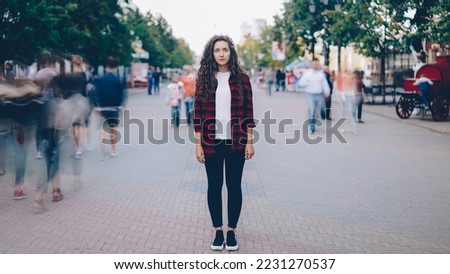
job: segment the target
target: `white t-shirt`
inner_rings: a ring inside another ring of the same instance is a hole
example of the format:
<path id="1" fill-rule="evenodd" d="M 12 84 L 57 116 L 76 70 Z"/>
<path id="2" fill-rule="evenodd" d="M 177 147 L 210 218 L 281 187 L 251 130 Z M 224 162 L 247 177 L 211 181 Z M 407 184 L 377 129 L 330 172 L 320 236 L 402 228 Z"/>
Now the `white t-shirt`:
<path id="1" fill-rule="evenodd" d="M 307 93 L 314 94 L 322 94 L 322 92 L 325 96 L 329 96 L 330 92 L 330 90 L 327 80 L 326 82 L 325 74 L 320 70 L 309 69 L 305 74 L 301 77 L 299 85 L 305 88 L 305 92 Z"/>
<path id="2" fill-rule="evenodd" d="M 216 79 L 218 80 L 218 84 L 216 92 L 216 128 L 216 139 L 231 139 L 231 93 L 229 83 L 230 72 L 222 73 L 224 72 L 218 72 L 216 75 Z"/>

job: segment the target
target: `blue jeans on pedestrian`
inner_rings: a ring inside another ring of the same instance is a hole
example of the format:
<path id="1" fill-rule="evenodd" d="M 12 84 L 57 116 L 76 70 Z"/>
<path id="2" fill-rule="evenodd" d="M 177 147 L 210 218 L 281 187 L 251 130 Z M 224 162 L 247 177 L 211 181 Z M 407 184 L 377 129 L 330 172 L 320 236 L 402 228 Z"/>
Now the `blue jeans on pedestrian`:
<path id="1" fill-rule="evenodd" d="M 155 94 L 159 94 L 160 90 L 160 82 L 158 81 L 154 81 L 154 92 Z"/>
<path id="2" fill-rule="evenodd" d="M 148 80 L 148 95 L 151 95 L 152 93 L 153 84 L 153 80 Z"/>
<path id="3" fill-rule="evenodd" d="M 324 104 L 324 97 L 322 93 L 317 94 L 313 94 L 307 93 L 308 113 L 309 125 L 309 129 L 312 133 L 316 131 L 316 116 L 317 114 L 321 109 Z"/>
<path id="4" fill-rule="evenodd" d="M 274 83 L 272 80 L 269 80 L 268 83 L 268 95 L 271 96 L 272 91 L 272 87 Z"/>
<path id="5" fill-rule="evenodd" d="M 180 119 L 181 103 L 181 98 L 177 106 L 172 106 L 171 109 L 171 122 L 173 126 L 178 127 L 179 127 L 180 123 Z"/>
<path id="6" fill-rule="evenodd" d="M 22 185 L 24 183 L 26 168 L 28 151 L 30 142 L 32 138 L 34 131 L 34 126 L 29 124 L 30 125 L 23 125 L 15 123 L 13 127 L 13 138 L 15 138 L 14 144 L 15 156 L 14 158 L 15 162 L 15 185 L 18 186 Z"/>
<path id="7" fill-rule="evenodd" d="M 184 98 L 186 110 L 186 121 L 188 125 L 191 125 L 192 121 L 192 116 L 193 106 L 194 98 L 189 96 L 188 96 Z"/>

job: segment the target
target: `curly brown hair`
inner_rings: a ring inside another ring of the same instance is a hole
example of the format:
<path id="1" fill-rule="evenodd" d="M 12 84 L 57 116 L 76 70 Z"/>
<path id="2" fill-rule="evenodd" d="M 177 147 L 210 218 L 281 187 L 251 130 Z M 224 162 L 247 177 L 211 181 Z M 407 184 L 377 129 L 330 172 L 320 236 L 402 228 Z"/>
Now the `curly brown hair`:
<path id="1" fill-rule="evenodd" d="M 238 96 L 240 100 L 243 100 L 243 91 L 244 87 L 243 72 L 239 64 L 238 57 L 233 41 L 228 35 L 216 35 L 209 39 L 209 40 L 205 46 L 203 51 L 197 78 L 195 96 L 198 96 L 202 101 L 206 101 L 209 96 L 217 89 L 218 82 L 215 76 L 219 69 L 214 57 L 214 46 L 216 42 L 223 41 L 227 43 L 230 49 L 230 59 L 228 65 L 231 74 L 230 78 L 236 80 L 238 91 Z"/>

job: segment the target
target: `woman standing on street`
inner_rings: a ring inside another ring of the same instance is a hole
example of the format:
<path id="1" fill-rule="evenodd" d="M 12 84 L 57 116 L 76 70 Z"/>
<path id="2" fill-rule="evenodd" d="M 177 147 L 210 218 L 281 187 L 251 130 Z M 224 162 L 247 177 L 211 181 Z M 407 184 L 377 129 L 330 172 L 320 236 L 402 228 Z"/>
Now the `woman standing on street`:
<path id="1" fill-rule="evenodd" d="M 196 86 L 194 123 L 196 140 L 196 157 L 199 162 L 205 165 L 208 182 L 207 200 L 213 226 L 215 230 L 215 238 L 211 244 L 211 250 L 222 250 L 225 244 L 226 250 L 235 250 L 239 248 L 235 235 L 235 231 L 242 207 L 242 192 L 241 185 L 244 162 L 252 158 L 254 154 L 253 137 L 253 129 L 255 125 L 253 118 L 252 90 L 249 76 L 244 74 L 238 63 L 238 57 L 233 41 L 227 36 L 221 35 L 212 37 L 206 44 L 203 52 Z M 225 175 L 228 194 L 228 227 L 226 241 L 223 233 L 222 208 L 222 190 L 224 175 L 224 163 L 225 165 Z"/>

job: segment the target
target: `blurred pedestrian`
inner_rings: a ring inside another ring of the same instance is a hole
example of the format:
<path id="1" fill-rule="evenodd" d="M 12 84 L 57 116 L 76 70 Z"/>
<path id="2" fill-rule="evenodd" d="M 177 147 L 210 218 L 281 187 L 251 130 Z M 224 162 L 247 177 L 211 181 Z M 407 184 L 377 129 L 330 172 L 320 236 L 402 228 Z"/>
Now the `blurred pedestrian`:
<path id="1" fill-rule="evenodd" d="M 0 83 L 0 91 L 4 97 L 2 103 L 0 117 L 0 173 L 5 174 L 5 165 L 6 159 L 12 159 L 15 164 L 15 177 L 13 199 L 20 200 L 28 197 L 27 191 L 23 187 L 24 185 L 28 151 L 34 132 L 36 120 L 36 114 L 39 110 L 40 104 L 32 98 L 40 94 L 40 88 L 31 81 L 30 78 L 25 80 L 15 80 L 13 85 Z M 6 157 L 7 150 L 6 148 L 7 140 L 10 135 L 13 139 L 13 152 L 11 156 Z"/>
<path id="2" fill-rule="evenodd" d="M 178 128 L 180 123 L 181 99 L 182 101 L 183 95 L 183 84 L 180 80 L 180 76 L 178 74 L 174 74 L 172 77 L 172 81 L 171 82 L 168 86 L 167 99 L 167 103 L 171 108 L 171 124 L 176 128 Z"/>
<path id="3" fill-rule="evenodd" d="M 9 109 L 12 122 L 12 126 L 14 142 L 14 150 L 15 174 L 14 191 L 13 196 L 15 200 L 20 200 L 28 197 L 28 193 L 23 187 L 25 181 L 25 177 L 27 165 L 27 159 L 29 147 L 34 133 L 34 126 L 35 121 L 33 115 L 37 109 L 36 104 L 28 101 L 27 105 L 15 106 Z"/>
<path id="4" fill-rule="evenodd" d="M 261 69 L 263 68 L 259 68 L 257 74 L 257 86 L 262 89 L 265 88 L 265 72 Z"/>
<path id="5" fill-rule="evenodd" d="M 321 118 L 324 120 L 332 120 L 330 115 L 331 111 L 332 100 L 333 88 L 333 80 L 331 76 L 330 71 L 328 66 L 325 66 L 323 69 L 324 74 L 330 89 L 330 95 L 324 98 L 325 102 L 325 104 L 321 111 Z"/>
<path id="6" fill-rule="evenodd" d="M 113 57 L 107 57 L 106 62 L 106 72 L 102 77 L 95 80 L 95 100 L 96 110 L 99 111 L 102 117 L 100 139 L 100 159 L 105 161 L 106 157 L 105 144 L 109 143 L 111 146 L 110 156 L 114 157 L 118 155 L 116 146 L 119 140 L 120 135 L 117 129 L 120 123 L 119 113 L 124 103 L 125 97 L 125 92 L 123 84 L 117 74 L 118 60 Z"/>
<path id="7" fill-rule="evenodd" d="M 52 202 L 60 202 L 64 196 L 62 193 L 60 186 L 60 145 L 65 135 L 63 131 L 68 131 L 72 123 L 72 121 L 65 116 L 72 111 L 65 106 L 61 87 L 66 85 L 65 81 L 67 80 L 60 76 L 55 76 L 49 85 L 52 91 L 52 94 L 42 109 L 40 123 L 41 123 L 40 127 L 42 130 L 42 138 L 41 147 L 46 166 L 45 180 L 41 180 L 37 183 L 35 199 L 33 208 L 35 214 L 46 212 L 48 210 L 43 201 L 48 189 L 48 185 L 52 184 Z"/>
<path id="8" fill-rule="evenodd" d="M 193 104 L 194 102 L 195 88 L 196 76 L 194 72 L 192 71 L 192 67 L 186 64 L 183 68 L 184 73 L 183 74 L 180 79 L 183 84 L 184 94 L 184 99 L 186 110 L 186 116 L 187 124 L 190 126 L 192 123 Z"/>
<path id="9" fill-rule="evenodd" d="M 71 80 L 69 86 L 63 87 L 65 88 L 64 92 L 69 93 L 68 96 L 72 96 L 71 101 L 77 105 L 79 101 L 80 112 L 81 110 L 84 116 L 83 121 L 76 121 L 72 128 L 72 132 L 76 146 L 75 159 L 81 159 L 83 151 L 83 147 L 87 138 L 91 108 L 85 108 L 85 103 L 89 101 L 87 101 L 87 87 L 88 81 L 87 77 L 86 68 L 82 57 L 78 55 L 72 55 L 71 59 L 72 63 L 72 72 L 73 73 L 69 74 Z M 80 98 L 78 95 L 82 96 L 84 98 Z"/>
<path id="10" fill-rule="evenodd" d="M 265 73 L 265 80 L 267 84 L 268 95 L 271 96 L 272 92 L 272 89 L 276 81 L 276 73 L 272 68 L 268 68 Z"/>
<path id="11" fill-rule="evenodd" d="M 312 134 L 316 132 L 316 117 L 317 113 L 321 111 L 322 107 L 325 103 L 324 101 L 330 94 L 330 88 L 326 78 L 320 67 L 318 60 L 313 60 L 310 67 L 301 78 L 299 85 L 304 88 L 307 95 L 308 108 L 309 130 Z"/>
<path id="12" fill-rule="evenodd" d="M 159 96 L 160 90 L 160 84 L 161 76 L 161 72 L 160 68 L 158 68 L 154 71 L 153 76 L 154 93 L 155 95 L 158 94 Z"/>
<path id="13" fill-rule="evenodd" d="M 356 83 L 355 76 L 350 71 L 346 69 L 343 73 L 339 73 L 336 78 L 336 93 L 339 98 L 340 114 L 340 118 L 346 119 L 340 130 L 343 133 L 350 130 L 353 134 L 357 134 L 356 127 L 356 114 L 354 105 L 355 103 Z M 350 126 L 347 125 L 350 123 Z"/>
<path id="14" fill-rule="evenodd" d="M 204 47 L 197 81 L 195 99 L 195 117 L 194 121 L 196 142 L 196 157 L 199 162 L 205 165 L 208 181 L 207 199 L 213 227 L 215 228 L 215 237 L 211 245 L 211 250 L 222 250 L 225 244 L 226 250 L 235 250 L 239 248 L 235 233 L 242 206 L 242 192 L 241 185 L 244 162 L 252 158 L 254 154 L 253 137 L 253 129 L 255 125 L 253 117 L 252 89 L 250 79 L 242 70 L 238 62 L 238 58 L 234 43 L 227 35 L 216 35 L 211 38 Z M 228 192 L 228 229 L 225 240 L 223 232 L 222 207 L 222 191 L 224 176 L 224 164 L 225 166 L 225 179 Z"/>
<path id="15" fill-rule="evenodd" d="M 362 108 L 364 101 L 363 93 L 364 91 L 365 86 L 363 82 L 363 72 L 361 71 L 356 71 L 354 72 L 355 82 L 356 87 L 355 94 L 354 108 L 353 112 L 356 113 L 358 123 L 365 123 L 362 119 Z"/>
<path id="16" fill-rule="evenodd" d="M 52 99 L 54 94 L 52 89 L 51 82 L 53 78 L 59 74 L 56 69 L 56 64 L 57 58 L 54 54 L 47 51 L 43 51 L 38 57 L 38 65 L 40 68 L 35 76 L 34 81 L 37 85 L 41 87 L 41 99 L 43 103 L 42 108 L 45 109 L 45 104 Z M 42 149 L 41 147 L 43 135 L 43 129 L 44 128 L 40 127 L 46 123 L 44 116 L 43 118 L 37 117 L 39 121 L 38 126 L 36 132 L 36 148 L 37 152 L 36 155 L 36 159 L 42 159 Z M 43 113 L 41 110 L 39 113 Z"/>
<path id="17" fill-rule="evenodd" d="M 283 69 L 278 68 L 276 72 L 276 91 L 278 92 L 279 90 L 284 91 L 285 89 L 285 85 L 286 79 L 285 81 L 286 75 L 286 74 Z"/>
<path id="18" fill-rule="evenodd" d="M 147 73 L 148 95 L 152 95 L 152 91 L 154 80 L 154 68 L 151 66 L 150 66 Z"/>

